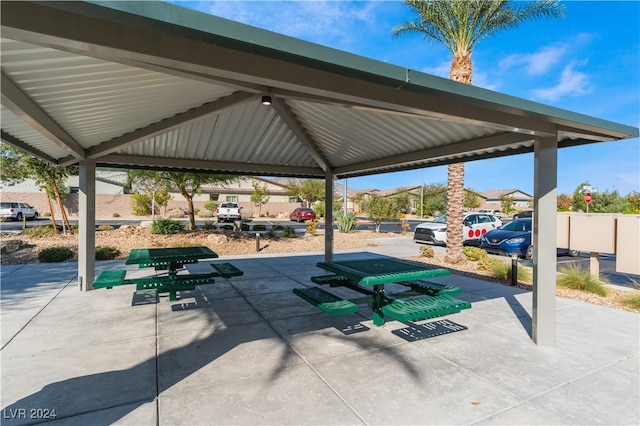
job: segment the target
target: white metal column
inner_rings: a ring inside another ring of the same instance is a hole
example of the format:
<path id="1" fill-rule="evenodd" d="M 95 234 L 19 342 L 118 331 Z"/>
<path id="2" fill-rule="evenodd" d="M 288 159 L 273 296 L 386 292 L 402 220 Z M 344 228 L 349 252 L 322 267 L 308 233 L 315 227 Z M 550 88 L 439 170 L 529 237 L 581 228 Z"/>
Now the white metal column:
<path id="1" fill-rule="evenodd" d="M 533 233 L 534 256 L 533 269 L 533 313 L 532 336 L 535 343 L 541 346 L 555 346 L 556 334 L 556 306 L 557 222 L 556 214 L 557 208 L 557 137 L 536 138 L 534 145 L 534 200 Z"/>
<path id="2" fill-rule="evenodd" d="M 96 165 L 95 160 L 90 159 L 79 162 L 79 220 L 78 243 L 78 273 L 80 289 L 86 291 L 93 289 L 91 285 L 95 278 L 95 185 L 95 177 Z"/>
<path id="3" fill-rule="evenodd" d="M 328 170 L 325 175 L 325 262 L 333 261 L 333 245 L 334 241 L 333 218 L 334 185 L 334 174 Z"/>

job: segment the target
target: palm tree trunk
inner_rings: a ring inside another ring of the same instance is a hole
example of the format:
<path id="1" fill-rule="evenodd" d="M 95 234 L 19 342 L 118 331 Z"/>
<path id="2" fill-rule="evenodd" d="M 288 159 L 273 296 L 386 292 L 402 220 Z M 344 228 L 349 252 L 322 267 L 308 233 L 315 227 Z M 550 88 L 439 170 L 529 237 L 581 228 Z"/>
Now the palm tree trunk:
<path id="1" fill-rule="evenodd" d="M 55 194 L 58 201 L 59 206 L 61 210 L 61 213 L 66 229 L 68 229 L 70 234 L 72 235 L 74 234 L 73 230 L 70 225 L 64 206 L 62 198 L 60 194 L 59 189 L 55 180 L 52 181 L 52 186 Z"/>
<path id="2" fill-rule="evenodd" d="M 464 260 L 463 245 L 463 218 L 464 196 L 464 163 L 457 163 L 448 165 L 448 182 L 446 212 L 447 214 L 447 244 L 445 260 L 451 263 L 458 263 Z M 471 52 L 459 52 L 454 55 L 450 71 L 450 79 L 456 81 L 467 84 L 471 84 L 472 67 Z"/>
<path id="3" fill-rule="evenodd" d="M 464 191 L 464 163 L 457 163 L 448 165 L 448 186 L 446 203 L 447 223 L 447 244 L 445 260 L 450 263 L 459 263 L 464 259 L 463 246 L 463 213 Z"/>

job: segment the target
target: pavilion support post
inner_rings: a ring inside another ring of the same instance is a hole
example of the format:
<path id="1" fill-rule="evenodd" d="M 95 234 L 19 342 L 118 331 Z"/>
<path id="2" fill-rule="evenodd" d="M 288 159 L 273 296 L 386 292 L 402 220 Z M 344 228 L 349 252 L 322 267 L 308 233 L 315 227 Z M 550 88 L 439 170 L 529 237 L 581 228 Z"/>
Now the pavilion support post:
<path id="1" fill-rule="evenodd" d="M 78 242 L 78 278 L 81 291 L 93 290 L 92 284 L 95 278 L 95 225 L 96 221 L 95 217 L 96 211 L 95 192 L 96 182 L 95 184 L 96 162 L 92 159 L 87 159 L 79 162 L 79 219 Z"/>
<path id="2" fill-rule="evenodd" d="M 329 262 L 333 261 L 334 248 L 333 246 L 334 240 L 333 217 L 334 186 L 334 174 L 328 170 L 325 175 L 325 257 L 324 261 Z"/>
<path id="3" fill-rule="evenodd" d="M 533 311 L 532 338 L 537 345 L 551 347 L 555 346 L 556 338 L 556 309 L 557 221 L 556 215 L 557 207 L 557 136 L 551 137 L 536 137 L 534 144 L 534 201 L 533 232 L 534 259 L 533 264 Z"/>

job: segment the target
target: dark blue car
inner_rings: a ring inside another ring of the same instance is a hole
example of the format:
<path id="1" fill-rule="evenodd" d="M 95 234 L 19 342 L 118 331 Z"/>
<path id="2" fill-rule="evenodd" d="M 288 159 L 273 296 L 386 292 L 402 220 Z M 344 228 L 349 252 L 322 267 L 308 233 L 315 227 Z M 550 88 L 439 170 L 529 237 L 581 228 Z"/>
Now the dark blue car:
<path id="1" fill-rule="evenodd" d="M 519 256 L 528 259 L 532 259 L 533 255 L 532 234 L 532 218 L 523 218 L 515 219 L 509 222 L 497 229 L 489 231 L 480 238 L 480 247 L 489 253 L 494 254 L 511 256 L 516 251 Z M 574 250 L 559 249 L 558 254 L 566 254 L 570 256 L 577 256 L 579 252 Z"/>

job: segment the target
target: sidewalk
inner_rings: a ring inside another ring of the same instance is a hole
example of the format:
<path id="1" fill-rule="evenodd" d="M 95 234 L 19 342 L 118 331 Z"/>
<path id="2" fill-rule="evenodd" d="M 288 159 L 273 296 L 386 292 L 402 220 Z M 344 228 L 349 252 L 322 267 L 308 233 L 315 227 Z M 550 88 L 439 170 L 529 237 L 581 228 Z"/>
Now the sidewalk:
<path id="1" fill-rule="evenodd" d="M 531 339 L 532 294 L 519 289 L 456 275 L 437 279 L 464 289 L 459 298 L 472 302 L 472 310 L 414 324 L 390 320 L 383 327 L 375 327 L 366 308 L 345 316 L 329 317 L 292 293 L 293 288 L 313 285 L 309 277 L 325 272 L 315 267 L 322 253 L 303 253 L 290 255 L 225 257 L 217 260 L 233 262 L 245 275 L 204 286 L 175 302 L 127 287 L 87 292 L 78 291 L 75 263 L 2 266 L 2 300 L 1 403 L 3 425 L 37 424 L 55 411 L 55 425 L 128 424 L 132 425 L 289 424 L 570 424 L 636 425 L 640 423 L 640 315 L 562 298 L 557 299 L 557 345 L 553 348 L 535 346 Z M 397 241 L 389 245 L 336 253 L 336 259 L 382 256 L 406 257 L 417 254 L 417 245 Z M 99 270 L 125 268 L 123 261 L 98 262 Z M 209 269 L 206 262 L 190 266 L 192 273 Z M 126 266 L 130 273 L 144 275 L 149 272 Z"/>

